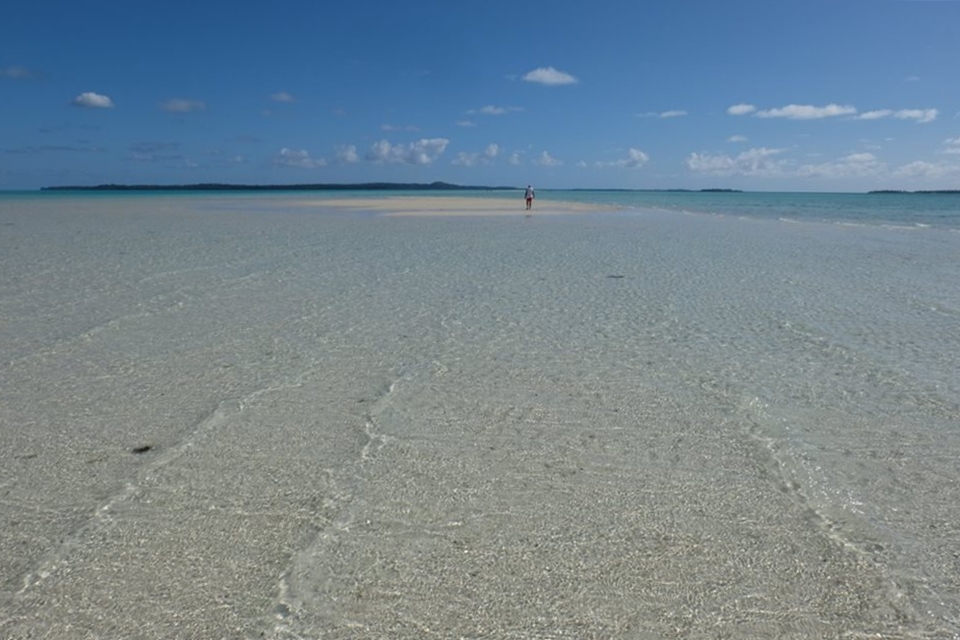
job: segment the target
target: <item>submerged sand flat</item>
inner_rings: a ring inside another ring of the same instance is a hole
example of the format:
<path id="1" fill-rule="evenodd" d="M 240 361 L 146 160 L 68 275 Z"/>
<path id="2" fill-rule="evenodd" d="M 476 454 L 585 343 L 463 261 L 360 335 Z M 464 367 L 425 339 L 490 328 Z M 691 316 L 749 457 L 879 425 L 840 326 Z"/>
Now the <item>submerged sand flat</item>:
<path id="1" fill-rule="evenodd" d="M 353 215 L 340 200 L 304 207 L 298 199 L 157 198 L 40 199 L 0 210 L 0 638 L 819 638 L 848 637 L 947 638 L 957 630 L 960 487 L 956 406 L 907 371 L 918 361 L 931 372 L 960 339 L 950 315 L 916 313 L 935 293 L 923 280 L 955 250 L 942 236 L 921 251 L 889 230 L 833 229 L 648 212 L 632 216 L 410 218 Z M 888 365 L 905 330 L 913 337 L 910 362 Z M 400 198 L 353 206 L 403 213 Z M 878 269 L 875 261 L 910 255 L 894 273 Z M 453 200 L 431 203 L 444 213 Z"/>
<path id="2" fill-rule="evenodd" d="M 399 217 L 477 217 L 526 215 L 525 205 L 523 199 L 454 197 L 445 196 L 427 197 L 401 196 L 402 197 L 326 199 L 301 201 L 299 204 L 306 206 L 374 211 L 386 216 Z M 603 210 L 594 205 L 557 201 L 545 201 L 541 199 L 536 201 L 534 207 L 529 213 L 533 215 L 557 215 L 592 212 Z"/>

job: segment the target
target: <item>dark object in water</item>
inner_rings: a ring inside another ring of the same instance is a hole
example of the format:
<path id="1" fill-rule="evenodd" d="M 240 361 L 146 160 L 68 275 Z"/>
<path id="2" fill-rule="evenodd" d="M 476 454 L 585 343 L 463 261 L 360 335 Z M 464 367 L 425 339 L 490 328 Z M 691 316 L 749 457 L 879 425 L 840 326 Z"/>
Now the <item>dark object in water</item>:
<path id="1" fill-rule="evenodd" d="M 132 453 L 137 454 L 142 454 L 151 451 L 154 447 L 151 445 L 143 445 L 132 449 Z"/>
<path id="2" fill-rule="evenodd" d="M 612 275 L 607 275 L 607 278 L 614 279 L 621 279 L 625 277 L 624 275 L 614 274 L 610 274 Z"/>

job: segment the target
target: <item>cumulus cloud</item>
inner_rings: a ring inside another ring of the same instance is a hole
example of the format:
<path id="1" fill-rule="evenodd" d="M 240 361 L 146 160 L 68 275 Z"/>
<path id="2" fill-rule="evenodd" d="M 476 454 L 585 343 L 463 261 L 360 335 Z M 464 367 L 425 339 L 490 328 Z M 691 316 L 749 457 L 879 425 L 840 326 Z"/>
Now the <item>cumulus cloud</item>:
<path id="1" fill-rule="evenodd" d="M 796 171 L 796 175 L 802 177 L 821 177 L 828 178 L 851 177 L 866 177 L 879 175 L 886 170 L 886 165 L 879 161 L 872 153 L 855 153 L 831 162 L 803 165 Z"/>
<path id="2" fill-rule="evenodd" d="M 517 151 L 513 151 L 509 157 L 508 161 L 510 165 L 517 166 L 521 165 L 522 161 L 521 160 L 521 152 Z"/>
<path id="3" fill-rule="evenodd" d="M 810 105 L 803 105 L 791 104 L 784 107 L 758 111 L 756 115 L 762 118 L 781 118 L 801 120 L 818 119 L 848 115 L 853 115 L 857 113 L 857 109 L 854 106 L 831 104 L 821 107 Z"/>
<path id="4" fill-rule="evenodd" d="M 897 168 L 893 173 L 894 177 L 903 178 L 960 178 L 960 165 L 949 164 L 945 163 L 932 163 L 921 161 L 915 161 Z"/>
<path id="5" fill-rule="evenodd" d="M 803 164 L 798 166 L 786 159 L 778 157 L 786 150 L 782 149 L 757 148 L 747 151 L 736 156 L 703 154 L 691 154 L 687 160 L 687 165 L 691 170 L 710 175 L 793 178 L 861 178 L 880 177 L 888 174 L 887 165 L 878 159 L 874 154 L 867 152 L 850 154 L 828 162 Z"/>
<path id="6" fill-rule="evenodd" d="M 668 110 L 670 111 L 656 112 L 648 112 L 637 114 L 637 117 L 646 118 L 655 118 L 666 119 L 686 116 L 689 112 L 681 110 Z"/>
<path id="7" fill-rule="evenodd" d="M 948 154 L 960 154 L 960 135 L 956 138 L 949 138 L 945 140 L 943 144 L 946 145 L 946 149 L 943 150 L 943 153 Z"/>
<path id="8" fill-rule="evenodd" d="M 400 144 L 394 145 L 385 139 L 373 144 L 366 157 L 370 161 L 381 164 L 389 164 L 396 163 L 422 165 L 428 165 L 435 161 L 444 151 L 449 143 L 449 139 L 441 138 L 423 139 L 405 145 Z"/>
<path id="9" fill-rule="evenodd" d="M 414 125 L 402 125 L 383 124 L 381 126 L 381 130 L 389 132 L 399 131 L 403 131 L 414 132 L 419 131 L 419 128 Z"/>
<path id="10" fill-rule="evenodd" d="M 510 106 L 506 107 L 493 105 L 489 105 L 476 109 L 472 109 L 466 112 L 469 115 L 502 115 L 513 112 L 518 112 L 523 111 L 523 108 Z"/>
<path id="11" fill-rule="evenodd" d="M 338 161 L 344 164 L 353 164 L 359 162 L 359 157 L 355 145 L 346 145 L 338 148 L 336 154 Z"/>
<path id="12" fill-rule="evenodd" d="M 727 113 L 730 115 L 746 115 L 751 113 L 755 111 L 756 107 L 751 104 L 740 103 L 732 106 L 727 109 Z"/>
<path id="13" fill-rule="evenodd" d="M 470 128 L 478 126 L 473 121 L 467 120 L 458 120 L 455 124 L 460 127 Z"/>
<path id="14" fill-rule="evenodd" d="M 540 67 L 525 74 L 522 78 L 525 81 L 544 85 L 553 86 L 575 84 L 579 82 L 577 78 L 565 72 L 556 69 L 552 66 L 548 67 Z"/>
<path id="15" fill-rule="evenodd" d="M 723 176 L 741 175 L 746 176 L 775 176 L 784 174 L 785 161 L 776 158 L 784 149 L 760 148 L 754 148 L 733 156 L 722 154 L 693 153 L 687 158 L 686 163 L 691 170 L 701 173 Z"/>
<path id="16" fill-rule="evenodd" d="M 178 113 L 185 113 L 201 111 L 206 109 L 205 103 L 201 101 L 189 99 L 174 98 L 165 101 L 161 103 L 160 108 L 167 112 Z"/>
<path id="17" fill-rule="evenodd" d="M 873 120 L 880 119 L 888 117 L 893 114 L 893 111 L 889 109 L 883 109 L 879 110 L 876 110 L 864 112 L 858 115 L 856 119 L 865 120 Z"/>
<path id="18" fill-rule="evenodd" d="M 918 123 L 926 123 L 933 122 L 939 116 L 939 110 L 930 108 L 924 109 L 904 109 L 900 110 L 880 109 L 867 111 L 860 113 L 853 105 L 840 105 L 832 103 L 824 106 L 792 104 L 779 108 L 775 108 L 757 111 L 753 105 L 741 104 L 728 108 L 728 113 L 734 115 L 744 115 L 753 113 L 756 117 L 771 119 L 776 118 L 799 120 L 808 120 L 847 116 L 859 120 L 877 120 L 891 117 L 904 120 L 912 120 Z"/>
<path id="19" fill-rule="evenodd" d="M 893 115 L 895 118 L 909 120 L 914 120 L 918 123 L 926 123 L 933 122 L 937 117 L 939 113 L 937 109 L 906 109 L 897 111 Z"/>
<path id="20" fill-rule="evenodd" d="M 322 159 L 313 159 L 306 150 L 297 150 L 284 147 L 274 157 L 272 162 L 276 166 L 309 169 L 313 169 L 326 166 L 326 161 Z"/>
<path id="21" fill-rule="evenodd" d="M 281 91 L 282 92 L 275 93 L 270 96 L 270 100 L 277 102 L 290 103 L 295 102 L 295 98 L 287 92 Z"/>
<path id="22" fill-rule="evenodd" d="M 456 166 L 472 167 L 478 165 L 480 161 L 480 154 L 478 153 L 459 152 L 456 158 L 450 162 Z"/>
<path id="23" fill-rule="evenodd" d="M 728 138 L 727 141 L 733 143 L 746 142 L 749 140 L 745 136 L 739 135 L 733 135 Z"/>
<path id="24" fill-rule="evenodd" d="M 602 167 L 612 167 L 635 168 L 639 168 L 646 164 L 649 160 L 649 156 L 640 149 L 630 148 L 628 151 L 628 158 L 608 162 L 597 162 L 595 166 Z"/>
<path id="25" fill-rule="evenodd" d="M 927 108 L 929 109 L 904 109 L 896 111 L 889 109 L 883 109 L 864 112 L 856 116 L 856 119 L 863 120 L 876 120 L 891 117 L 904 120 L 913 120 L 920 124 L 932 122 L 936 119 L 939 113 L 937 109 Z"/>
<path id="26" fill-rule="evenodd" d="M 473 167 L 473 166 L 490 164 L 500 153 L 500 147 L 496 144 L 490 144 L 481 152 L 459 152 L 451 164 L 459 166 Z"/>
<path id="27" fill-rule="evenodd" d="M 110 97 L 93 92 L 85 92 L 73 99 L 72 104 L 75 106 L 87 108 L 113 108 L 114 104 Z"/>
<path id="28" fill-rule="evenodd" d="M 551 156 L 547 151 L 543 151 L 538 158 L 533 161 L 535 165 L 550 167 L 559 166 L 563 164 L 563 162 Z"/>

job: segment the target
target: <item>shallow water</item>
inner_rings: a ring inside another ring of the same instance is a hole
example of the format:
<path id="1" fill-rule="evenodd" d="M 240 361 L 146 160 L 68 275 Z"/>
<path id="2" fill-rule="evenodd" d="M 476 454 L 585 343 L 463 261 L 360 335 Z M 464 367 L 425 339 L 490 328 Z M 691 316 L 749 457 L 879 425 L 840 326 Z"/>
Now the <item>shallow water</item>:
<path id="1" fill-rule="evenodd" d="M 0 522 L 0 637 L 48 637 L 556 637 L 645 638 L 857 636 L 953 638 L 960 632 L 960 312 L 960 234 L 939 229 L 844 225 L 644 210 L 568 217 L 427 219 L 391 218 L 297 208 L 282 196 L 248 198 L 136 198 L 31 200 L 0 209 Z"/>

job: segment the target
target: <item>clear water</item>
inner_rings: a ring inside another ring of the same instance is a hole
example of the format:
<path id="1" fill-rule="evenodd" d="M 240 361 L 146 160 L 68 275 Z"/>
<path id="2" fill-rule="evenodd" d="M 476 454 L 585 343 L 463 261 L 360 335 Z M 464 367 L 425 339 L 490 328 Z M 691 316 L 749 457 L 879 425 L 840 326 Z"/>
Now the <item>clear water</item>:
<path id="1" fill-rule="evenodd" d="M 0 201 L 0 519 L 0 634 L 170 636 L 185 628 L 200 636 L 335 637 L 858 637 L 955 638 L 960 630 L 960 245 L 952 197 L 753 194 L 538 193 L 538 205 L 573 197 L 619 208 L 613 213 L 565 217 L 432 219 L 390 218 L 298 207 L 302 194 L 275 196 L 6 199 Z"/>

